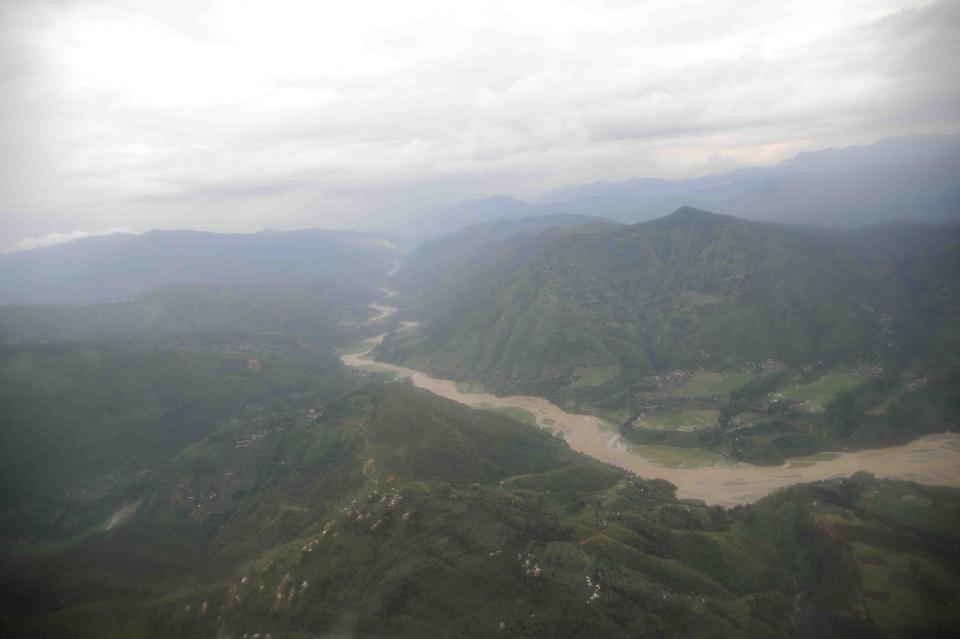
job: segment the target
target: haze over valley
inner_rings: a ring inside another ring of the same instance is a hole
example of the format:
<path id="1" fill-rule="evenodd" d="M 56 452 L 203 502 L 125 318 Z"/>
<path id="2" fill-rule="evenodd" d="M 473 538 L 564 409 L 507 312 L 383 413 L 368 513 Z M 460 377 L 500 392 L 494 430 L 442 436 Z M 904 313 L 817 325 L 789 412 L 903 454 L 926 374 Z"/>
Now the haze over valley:
<path id="1" fill-rule="evenodd" d="M 193 637 L 261 639 L 340 637 L 932 638 L 960 636 L 960 102 L 957 2 L 665 3 L 364 3 L 337 8 L 305 3 L 128 3 L 84 0 L 0 7 L 1 150 L 0 232 L 0 637 Z"/>

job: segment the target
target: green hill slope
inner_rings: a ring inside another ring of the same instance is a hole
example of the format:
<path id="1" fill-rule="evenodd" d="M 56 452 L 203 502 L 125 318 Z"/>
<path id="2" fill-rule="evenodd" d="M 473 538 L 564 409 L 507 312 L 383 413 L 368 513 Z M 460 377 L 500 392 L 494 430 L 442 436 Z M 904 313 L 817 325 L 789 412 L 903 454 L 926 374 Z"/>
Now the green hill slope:
<path id="1" fill-rule="evenodd" d="M 836 232 L 747 221 L 683 208 L 670 216 L 639 225 L 591 225 L 524 236 L 513 235 L 458 263 L 431 269 L 425 263 L 431 255 L 415 251 L 407 258 L 411 271 L 398 274 L 408 317 L 423 320 L 422 326 L 386 338 L 377 358 L 423 370 L 437 376 L 480 383 L 492 392 L 536 394 L 581 410 L 596 411 L 626 421 L 651 412 L 675 416 L 686 410 L 708 409 L 757 423 L 775 399 L 797 399 L 792 406 L 820 425 L 820 414 L 839 394 L 886 372 L 892 379 L 880 399 L 871 399 L 867 410 L 931 377 L 947 388 L 960 347 L 953 321 L 960 309 L 956 274 L 960 263 L 960 232 L 950 226 L 894 225 L 854 232 Z M 814 451 L 846 440 L 826 431 L 798 446 L 741 455 L 745 459 L 779 460 L 783 454 Z M 669 444 L 715 446 L 731 453 L 732 442 L 673 435 Z M 945 416 L 913 433 L 947 430 L 952 422 Z M 748 403 L 730 395 L 752 379 L 755 383 Z M 685 381 L 695 386 L 712 375 L 721 383 L 693 393 Z M 820 390 L 805 387 L 832 373 Z M 760 410 L 745 410 L 759 401 Z M 892 438 L 872 438 L 875 444 Z"/>
<path id="2" fill-rule="evenodd" d="M 0 349 L 0 533 L 22 539 L 57 539 L 78 534 L 103 521 L 148 482 L 159 466 L 233 417 L 281 407 L 301 406 L 337 395 L 355 387 L 351 376 L 331 352 L 309 347 L 287 337 L 244 334 L 195 334 L 143 342 L 88 342 L 18 345 Z"/>
<path id="3" fill-rule="evenodd" d="M 474 225 L 446 235 L 426 241 L 403 261 L 403 268 L 391 278 L 391 285 L 420 298 L 438 298 L 449 292 L 444 289 L 444 283 L 455 283 L 471 275 L 474 268 L 483 268 L 491 252 L 502 250 L 506 244 L 523 244 L 533 236 L 544 231 L 575 227 L 589 223 L 602 224 L 608 222 L 601 218 L 571 214 L 554 214 L 523 218 L 516 220 L 505 219 Z"/>
<path id="4" fill-rule="evenodd" d="M 172 285 L 241 283 L 267 284 L 295 279 L 306 282 L 338 281 L 361 286 L 375 286 L 403 252 L 383 236 L 347 231 L 308 229 L 296 231 L 265 231 L 247 234 L 225 234 L 189 231 L 152 231 L 139 235 L 121 234 L 86 238 L 65 244 L 0 255 L 0 304 L 72 303 L 88 304 L 129 299 L 160 287 Z"/>
<path id="5" fill-rule="evenodd" d="M 366 305 L 383 295 L 369 287 L 333 283 L 283 280 L 264 284 L 251 283 L 165 286 L 127 301 L 84 305 L 22 305 L 0 306 L 0 343 L 26 343 L 43 341 L 134 339 L 147 341 L 166 336 L 194 333 L 248 333 L 292 336 L 316 344 L 333 346 L 352 338 L 351 328 L 367 319 L 373 313 Z"/>
<path id="6" fill-rule="evenodd" d="M 4 636 L 134 637 L 138 636 L 405 637 L 786 637 L 871 637 L 911 630 L 947 632 L 958 622 L 949 612 L 960 583 L 953 548 L 959 532 L 941 520 L 915 515 L 960 507 L 960 493 L 862 477 L 789 490 L 748 507 L 728 511 L 675 500 L 670 484 L 643 481 L 573 453 L 558 439 L 496 413 L 472 410 L 403 385 L 370 386 L 326 405 L 256 416 L 232 422 L 183 450 L 140 495 L 137 509 L 119 524 L 72 544 L 3 560 Z M 924 607 L 935 626 L 912 627 L 914 610 Z M 881 568 L 906 579 L 890 586 L 868 569 Z M 874 604 L 885 596 L 899 600 L 895 615 Z"/>

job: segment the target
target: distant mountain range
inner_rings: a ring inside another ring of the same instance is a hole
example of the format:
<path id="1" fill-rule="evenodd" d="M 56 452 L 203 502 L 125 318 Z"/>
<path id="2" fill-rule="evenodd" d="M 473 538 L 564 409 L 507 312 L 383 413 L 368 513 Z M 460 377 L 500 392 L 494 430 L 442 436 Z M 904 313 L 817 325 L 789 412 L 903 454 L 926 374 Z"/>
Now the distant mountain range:
<path id="1" fill-rule="evenodd" d="M 405 232 L 415 238 L 431 237 L 476 223 L 557 213 L 599 216 L 630 224 L 661 217 L 681 207 L 690 206 L 748 219 L 843 228 L 854 228 L 895 220 L 936 223 L 960 223 L 960 135 L 920 135 L 885 139 L 869 145 L 802 153 L 776 166 L 747 168 L 690 179 L 639 178 L 560 187 L 526 201 L 506 196 L 496 196 L 413 217 Z"/>
<path id="2" fill-rule="evenodd" d="M 374 283 L 391 265 L 404 248 L 478 224 L 491 223 L 488 233 L 513 232 L 515 222 L 530 230 L 598 218 L 630 224 L 661 217 L 681 207 L 694 207 L 748 219 L 840 228 L 857 228 L 885 222 L 900 221 L 954 224 L 960 222 L 960 135 L 927 135 L 886 139 L 870 145 L 803 153 L 774 167 L 758 167 L 682 180 L 643 178 L 560 187 L 526 201 L 502 194 L 441 209 L 408 213 L 394 235 L 322 230 L 224 234 L 189 231 L 154 231 L 139 235 L 121 234 L 88 238 L 57 246 L 0 255 L 0 303 L 85 303 L 123 300 L 167 284 L 213 283 L 324 278 Z"/>
<path id="3" fill-rule="evenodd" d="M 89 303 L 125 300 L 163 286 L 180 284 L 257 283 L 296 280 L 307 282 L 329 280 L 373 286 L 392 268 L 402 251 L 384 236 L 347 231 L 304 230 L 281 232 L 269 231 L 250 234 L 223 234 L 189 231 L 152 231 L 141 235 L 123 234 L 88 238 L 56 246 L 0 255 L 0 304 L 65 303 Z"/>
<path id="4" fill-rule="evenodd" d="M 536 205 L 505 195 L 498 195 L 491 197 L 468 201 L 450 207 L 413 213 L 405 217 L 399 224 L 397 231 L 405 236 L 418 241 L 448 234 L 463 228 L 481 223 L 508 220 L 514 220 L 543 214 Z"/>
<path id="5" fill-rule="evenodd" d="M 327 281 L 307 282 L 301 280 L 264 283 L 198 284 L 168 285 L 125 301 L 84 304 L 36 304 L 0 306 L 0 344 L 88 340 L 141 340 L 148 343 L 174 336 L 194 333 L 240 335 L 287 335 L 309 343 L 333 346 L 348 340 L 349 330 L 370 316 L 372 312 L 367 305 L 382 294 L 372 289 Z"/>

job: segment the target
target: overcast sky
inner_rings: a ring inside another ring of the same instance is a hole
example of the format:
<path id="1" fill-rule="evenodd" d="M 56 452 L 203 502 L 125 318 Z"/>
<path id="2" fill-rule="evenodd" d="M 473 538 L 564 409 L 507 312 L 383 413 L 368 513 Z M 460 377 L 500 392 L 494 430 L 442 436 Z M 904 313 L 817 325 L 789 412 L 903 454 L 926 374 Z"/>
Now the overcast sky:
<path id="1" fill-rule="evenodd" d="M 380 217 L 439 203 L 501 193 L 525 196 L 563 184 L 641 176 L 683 177 L 749 165 L 774 163 L 799 151 L 873 141 L 886 136 L 918 132 L 956 132 L 960 126 L 960 3 L 897 0 L 701 1 L 437 0 L 338 1 L 230 0 L 89 1 L 7 0 L 0 4 L 0 250 L 115 229 L 185 228 L 244 231 L 271 228 L 371 226 Z"/>

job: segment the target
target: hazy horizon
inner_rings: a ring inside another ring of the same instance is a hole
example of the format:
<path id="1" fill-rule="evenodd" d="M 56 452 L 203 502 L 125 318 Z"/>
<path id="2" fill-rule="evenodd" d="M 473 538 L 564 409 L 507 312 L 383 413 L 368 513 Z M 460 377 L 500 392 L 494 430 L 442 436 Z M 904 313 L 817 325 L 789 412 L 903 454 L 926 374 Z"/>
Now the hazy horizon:
<path id="1" fill-rule="evenodd" d="M 4 168 L 0 182 L 0 232 L 5 250 L 112 231 L 181 228 L 220 231 L 321 227 L 370 229 L 398 216 L 498 194 L 526 198 L 560 186 L 639 177 L 685 178 L 750 166 L 769 166 L 804 151 L 864 144 L 899 135 L 960 132 L 960 56 L 955 55 L 960 6 L 954 2 L 901 1 L 784 3 L 606 3 L 473 4 L 468 8 L 428 2 L 399 7 L 374 3 L 332 8 L 299 3 L 168 2 L 160 5 L 81 1 L 4 4 L 0 29 Z"/>
<path id="2" fill-rule="evenodd" d="M 183 226 L 141 228 L 117 227 L 90 231 L 76 230 L 68 232 L 54 232 L 41 237 L 21 237 L 15 244 L 7 243 L 0 245 L 0 254 L 18 252 L 64 244 L 82 239 L 120 234 L 138 235 L 154 231 L 186 231 L 247 234 L 266 232 L 300 231 L 313 229 L 348 230 L 404 236 L 402 228 L 402 216 L 393 219 L 378 217 L 353 225 L 326 227 L 314 225 L 297 226 L 286 228 L 274 228 L 269 226 L 247 229 L 223 229 Z M 548 191 L 532 195 L 528 201 L 508 193 L 488 193 L 464 202 L 453 202 L 413 211 L 420 214 L 432 211 L 441 216 L 453 207 L 502 198 L 518 200 L 525 203 L 545 198 L 548 200 L 553 191 Z M 601 179 L 594 183 L 571 185 L 561 185 L 568 188 L 607 184 L 617 184 L 617 181 Z M 911 139 L 915 136 L 900 136 L 892 138 L 885 138 L 876 142 L 895 141 Z M 859 145 L 840 149 L 831 148 L 810 150 L 809 152 L 844 150 L 859 148 Z M 771 169 L 800 156 L 793 156 L 781 162 L 768 165 Z M 651 176 L 631 176 L 621 182 L 628 182 L 634 179 L 647 179 Z M 603 217 L 603 211 L 597 211 L 597 217 Z M 535 209 L 530 215 L 538 215 Z M 763 168 L 761 167 L 737 167 L 741 168 Z M 664 213 L 654 217 L 660 217 L 669 213 Z M 934 136 L 948 134 L 928 134 Z M 722 172 L 718 175 L 723 175 L 729 172 Z M 691 177 L 702 177 L 715 174 Z"/>
<path id="3" fill-rule="evenodd" d="M 960 637 L 960 74 L 960 0 L 497 0 L 328 3 L 299 0 L 17 0 L 0 3 L 0 636 L 5 638 L 334 637 L 661 639 L 714 638 L 870 639 Z"/>

